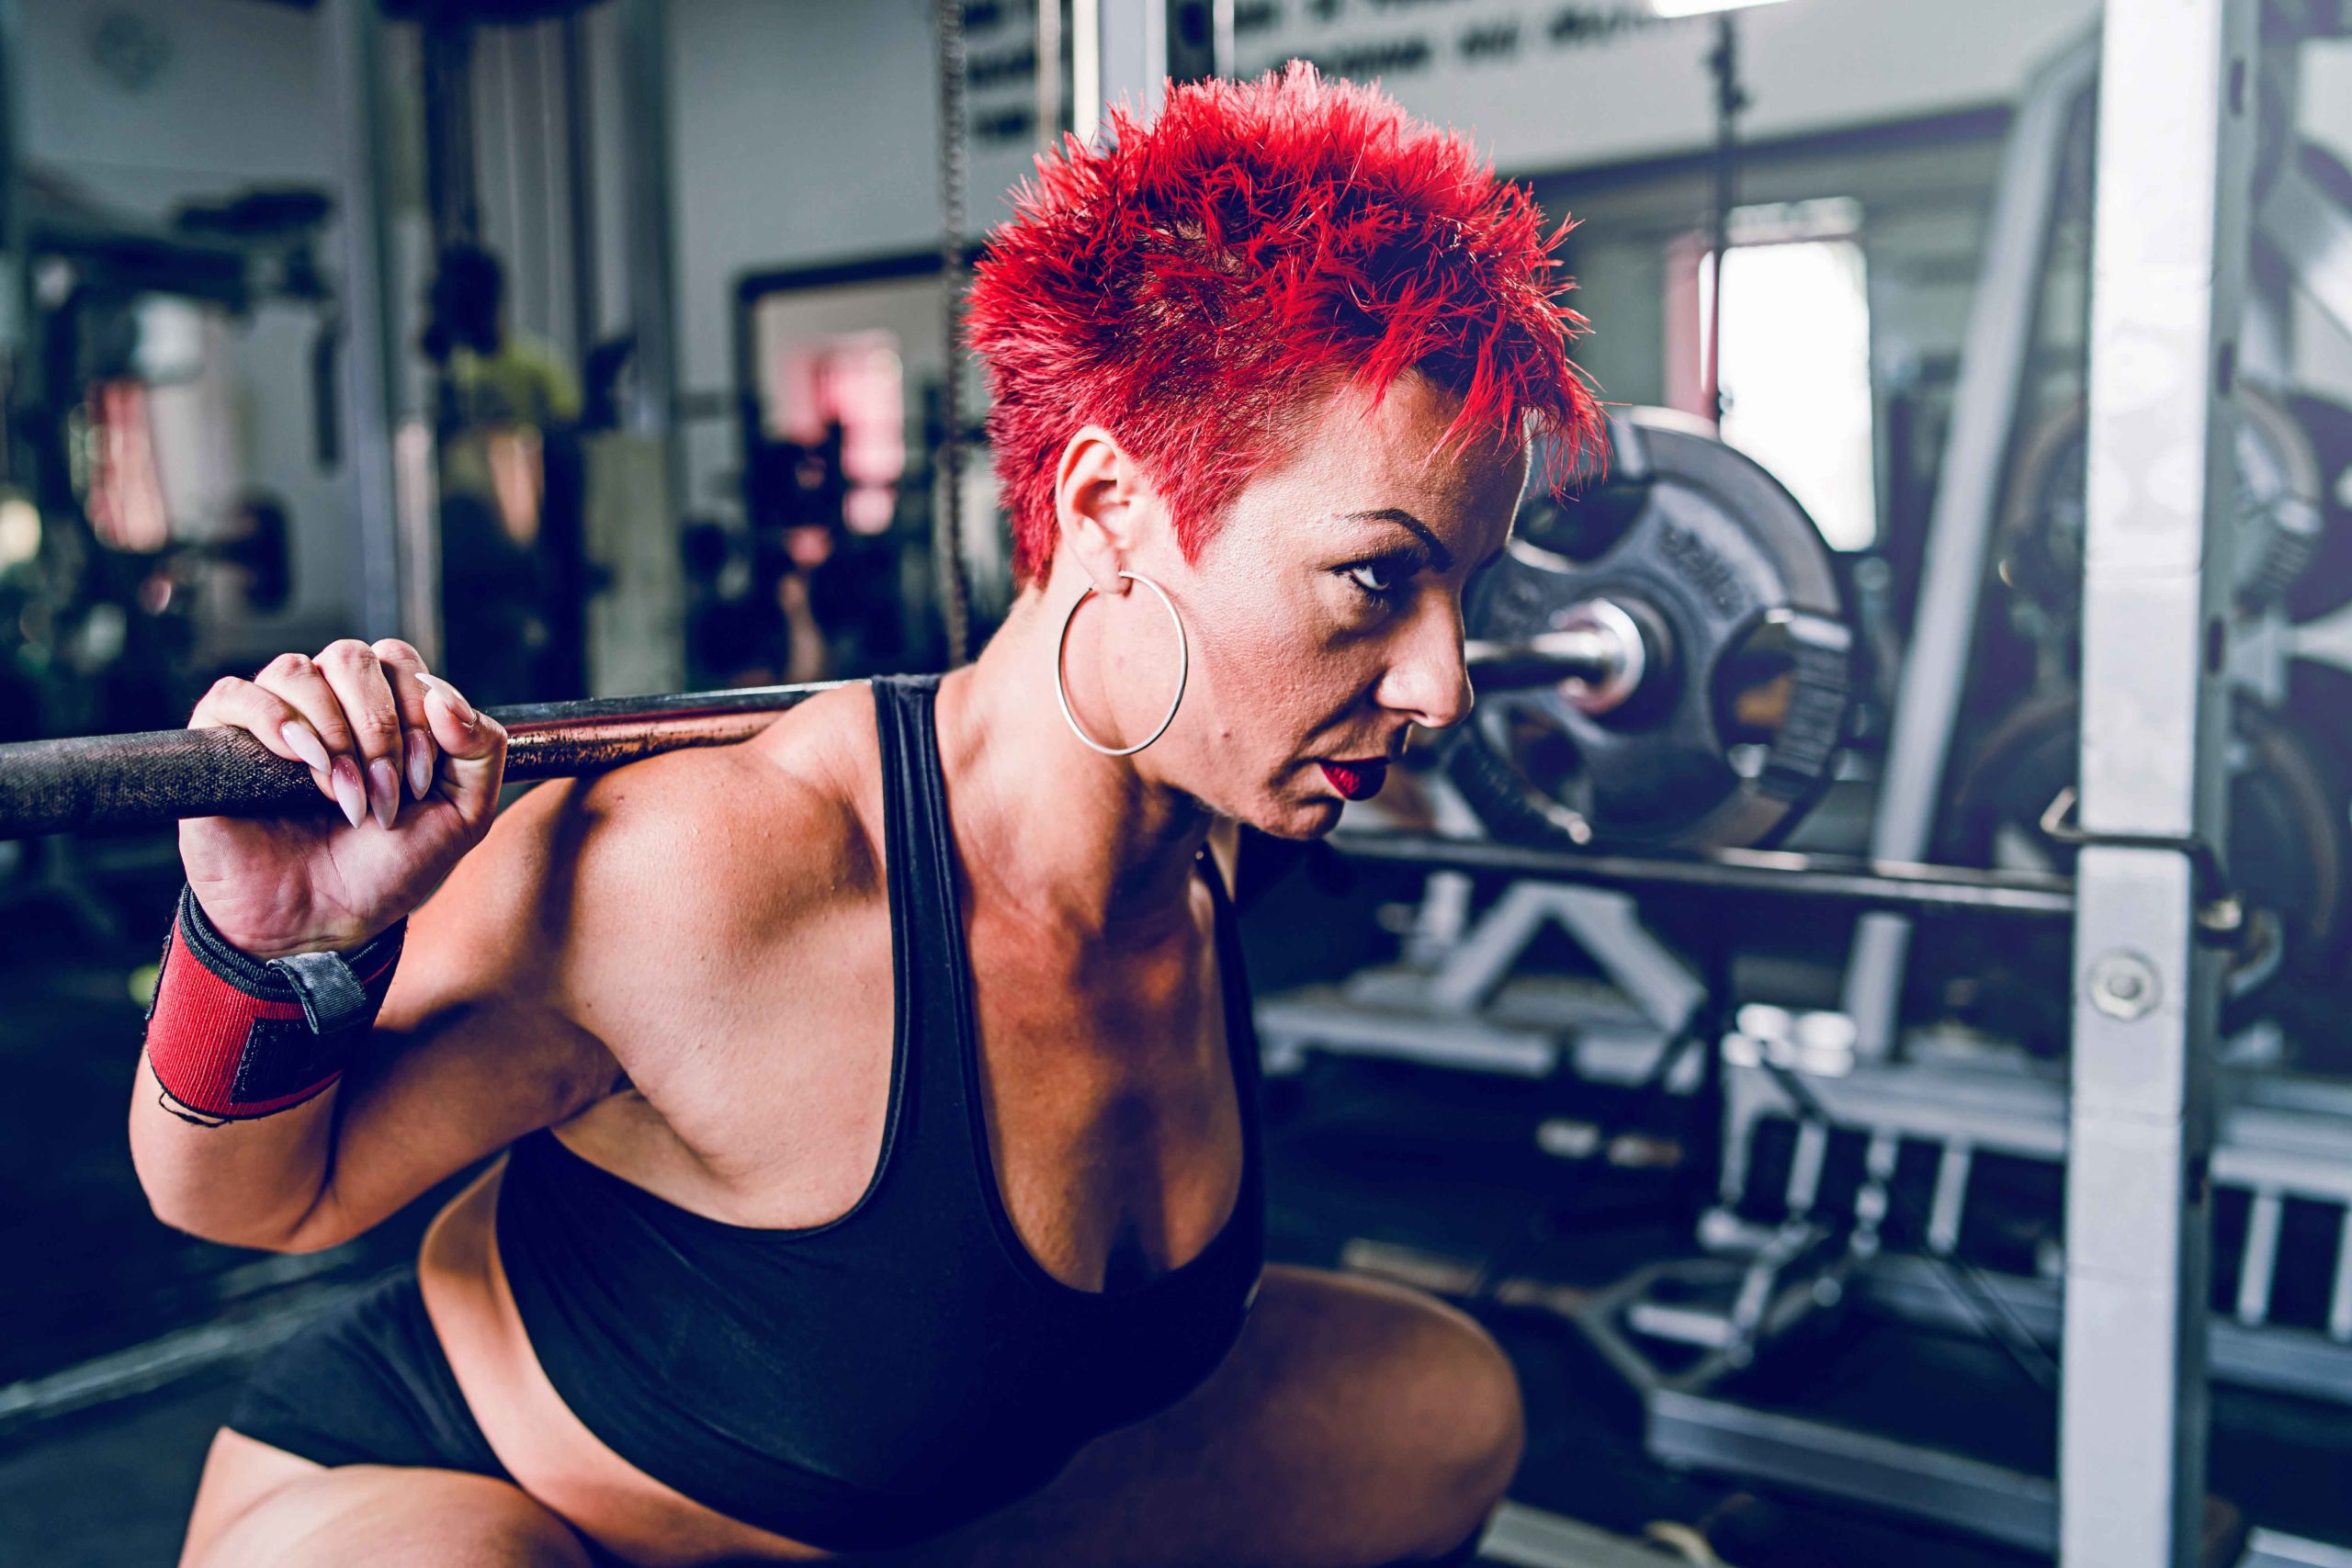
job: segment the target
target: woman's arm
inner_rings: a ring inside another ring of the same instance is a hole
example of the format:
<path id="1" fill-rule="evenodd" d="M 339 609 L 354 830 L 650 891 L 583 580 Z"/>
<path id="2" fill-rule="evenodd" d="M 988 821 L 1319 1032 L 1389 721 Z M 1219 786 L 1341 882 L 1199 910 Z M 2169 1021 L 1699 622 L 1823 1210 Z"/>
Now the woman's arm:
<path id="1" fill-rule="evenodd" d="M 665 754 L 592 780 L 549 781 L 515 802 L 412 919 L 405 951 L 373 1034 L 337 1086 L 289 1112 L 218 1126 L 193 1126 L 165 1109 L 143 1063 L 132 1108 L 132 1155 L 153 1207 L 166 1223 L 217 1241 L 283 1251 L 322 1250 L 366 1231 L 443 1179 L 529 1132 L 569 1120 L 628 1078 L 657 1105 L 708 1100 L 711 998 L 729 994 L 758 954 L 812 943 L 828 909 L 863 869 L 863 835 L 837 793 L 755 744 Z"/>
<path id="2" fill-rule="evenodd" d="M 412 919 L 405 950 L 375 1028 L 337 1085 L 293 1110 L 249 1121 L 200 1124 L 172 1110 L 143 1056 L 130 1111 L 132 1159 L 155 1213 L 172 1226 L 228 1244 L 298 1252 L 329 1247 L 370 1227 L 435 1184 L 526 1132 L 565 1119 L 607 1089 L 621 1069 L 603 1043 L 554 1005 L 565 922 L 549 918 L 572 886 L 565 864 L 582 833 L 572 782 L 536 789 L 508 811 Z"/>

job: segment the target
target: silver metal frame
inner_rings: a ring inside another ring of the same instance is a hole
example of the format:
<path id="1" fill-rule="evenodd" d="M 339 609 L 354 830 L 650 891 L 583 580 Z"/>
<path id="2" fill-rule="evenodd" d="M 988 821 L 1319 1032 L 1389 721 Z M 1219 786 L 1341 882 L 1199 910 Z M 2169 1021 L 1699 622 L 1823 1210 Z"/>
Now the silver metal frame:
<path id="1" fill-rule="evenodd" d="M 1165 85 L 1167 62 L 1166 9 L 1161 0 L 1073 0 L 1073 129 L 1081 141 L 1093 141 L 1099 136 L 1106 107 L 1124 106 L 1147 119 L 1157 114 Z"/>
<path id="2" fill-rule="evenodd" d="M 363 636 L 372 638 L 402 634 L 401 555 L 395 500 L 393 437 L 401 402 L 395 344 L 398 339 L 388 286 L 391 274 L 384 195 L 387 118 L 383 103 L 381 21 L 375 0 L 325 0 L 322 11 L 322 67 L 335 134 L 338 168 L 336 232 L 342 338 L 338 367 L 342 457 L 358 547 L 357 621 Z"/>
<path id="3" fill-rule="evenodd" d="M 1972 1271 L 1965 1298 L 1947 1262 L 1860 1247 L 1871 1206 L 1866 1185 L 1848 1215 L 1818 1210 L 1823 1156 L 1831 1128 L 1864 1134 L 1871 1168 L 1889 1177 L 1898 1145 L 1927 1143 L 1942 1150 L 1928 1238 L 1931 1254 L 1955 1251 L 1972 1159 L 1984 1151 L 2060 1164 L 2067 1156 L 2066 1089 L 2055 1073 L 2026 1062 L 1966 1060 L 1857 1064 L 1849 1074 L 1803 1075 L 1803 1114 L 1782 1078 L 1753 1057 L 1765 1043 L 1735 1036 L 1724 1048 L 1725 1153 L 1721 1209 L 1709 1215 L 1701 1235 L 1727 1255 L 1653 1264 L 1569 1311 L 1582 1333 L 1643 1398 L 1645 1447 L 1663 1462 L 1769 1482 L 1938 1522 L 1952 1529 L 2046 1553 L 2059 1546 L 2061 1487 L 2050 1478 L 1808 1415 L 1756 1407 L 1717 1392 L 1719 1383 L 1823 1309 L 1843 1306 L 1951 1333 L 1983 1333 L 1994 1320 L 2039 1347 L 2059 1341 L 2064 1306 L 2055 1280 Z M 2216 1380 L 2352 1404 L 2352 1283 L 2339 1277 L 2327 1333 L 2267 1321 L 2278 1238 L 2275 1216 L 2289 1197 L 2352 1206 L 2352 1085 L 2254 1072 L 2232 1079 L 2211 1164 L 2213 1185 L 2245 1188 L 2254 1201 L 2237 1312 L 2210 1324 L 2211 1365 Z M 1789 1218 L 1776 1224 L 1741 1221 L 1733 1212 L 1750 1193 L 1756 1132 L 1773 1118 L 1797 1118 L 1800 1134 L 1784 1182 Z M 2336 1562 L 2338 1549 L 2274 1534 L 2249 1562 Z M 1670 1372 L 1645 1347 L 1656 1340 L 1684 1348 Z"/>
<path id="4" fill-rule="evenodd" d="M 2259 1072 L 2224 1078 L 2210 1168 L 2212 1187 L 2245 1190 L 2251 1207 L 2233 1314 L 2209 1325 L 2210 1371 L 2216 1381 L 2352 1404 L 2352 1089 L 2338 1082 Z M 1823 1160 L 1832 1129 L 1860 1133 L 1888 1161 L 1902 1145 L 1928 1145 L 1939 1156 L 1927 1214 L 1926 1249 L 1945 1258 L 1957 1251 L 1976 1156 L 1988 1153 L 2057 1165 L 2065 1162 L 2069 1114 L 2064 1083 L 2052 1072 L 2018 1063 L 1947 1062 L 1860 1063 L 1844 1076 L 1802 1075 L 1804 1091 L 1827 1122 L 1804 1120 L 1773 1073 L 1752 1061 L 1736 1038 L 1724 1068 L 1724 1149 L 1717 1211 L 1704 1229 L 1709 1243 L 1742 1252 L 1761 1248 L 1776 1232 L 1731 1217 L 1752 1201 L 1753 1157 L 1758 1129 L 1771 1121 L 1797 1121 L 1797 1142 L 1780 1199 L 1792 1215 L 1842 1229 L 1849 1217 L 1815 1213 Z M 2321 1333 L 2271 1321 L 2283 1205 L 2293 1199 L 2341 1209 L 2338 1265 Z M 1930 1258 L 1878 1255 L 1854 1277 L 1854 1294 L 1902 1319 L 1966 1332 L 1975 1326 Z M 1976 1280 L 2037 1341 L 2055 1343 L 2062 1325 L 2055 1281 L 1984 1273 Z"/>
<path id="5" fill-rule="evenodd" d="M 674 149 L 669 102 L 667 0 L 621 0 L 618 17 L 626 152 L 628 269 L 630 327 L 635 336 L 635 384 L 627 423 L 632 432 L 663 439 L 673 508 L 685 505 L 686 470 L 679 450 L 674 405 L 679 365 L 675 323 L 676 276 L 672 174 Z"/>
<path id="6" fill-rule="evenodd" d="M 1808 1417 L 1762 1410 L 1708 1395 L 1667 1390 L 1656 1394 L 1647 1416 L 1651 1450 L 1690 1468 L 1728 1471 L 1805 1491 L 1900 1512 L 2030 1551 L 2049 1552 L 2056 1540 L 2057 1491 L 2049 1480 L 1950 1452 Z"/>
<path id="7" fill-rule="evenodd" d="M 1418 963 L 1366 970 L 1338 987 L 1313 987 L 1261 998 L 1255 1006 L 1255 1021 L 1269 1072 L 1295 1071 L 1305 1052 L 1400 1057 L 1460 1069 L 1542 1078 L 1555 1072 L 1565 1055 L 1581 1078 L 1606 1083 L 1637 1082 L 1689 1025 L 1704 1000 L 1704 986 L 1683 961 L 1642 925 L 1634 899 L 1622 892 L 1525 880 L 1512 884 L 1450 943 Z M 1538 935 L 1556 926 L 1595 960 L 1609 985 L 1514 974 L 1522 954 Z M 1451 886 L 1441 872 L 1430 878 L 1433 897 Z"/>
<path id="8" fill-rule="evenodd" d="M 18 166 L 25 140 L 25 96 L 23 90 L 23 23 L 19 0 L 0 0 L 0 363 L 7 367 L 13 396 L 31 399 L 41 395 L 37 367 L 40 356 L 28 343 L 32 318 L 29 271 L 25 250 L 27 223 Z M 28 479 L 19 437 L 12 431 L 0 431 L 0 477 L 19 487 Z"/>
<path id="9" fill-rule="evenodd" d="M 2352 1568 L 2352 1551 L 2264 1529 L 2256 1529 L 2248 1537 L 2245 1553 L 2236 1568 Z"/>
<path id="10" fill-rule="evenodd" d="M 1660 1556 L 1644 1544 L 1603 1532 L 1590 1526 L 1508 1500 L 1499 1506 L 1480 1541 L 1479 1562 L 1510 1564 L 1517 1568 L 1659 1568 Z"/>
<path id="11" fill-rule="evenodd" d="M 2098 842 L 2101 836 L 2143 835 L 2224 847 L 2226 705 L 2218 640 L 2226 616 L 2228 517 L 2234 468 L 2226 417 L 2249 247 L 2257 0 L 2109 0 L 2103 17 L 2089 333 L 2087 538 L 2084 592 L 2081 821 L 2093 838 L 2078 856 L 2060 1448 L 2061 1563 L 2072 1568 L 2198 1562 L 2206 1481 L 2206 1341 L 2213 1073 L 2223 954 L 2199 940 L 2197 863 L 2184 850 Z"/>
<path id="12" fill-rule="evenodd" d="M 1872 823 L 1871 855 L 1881 862 L 1918 862 L 1925 858 L 1965 681 L 2005 468 L 2034 331 L 2067 136 L 2076 106 L 2097 79 L 2097 37 L 2085 37 L 2041 67 L 2029 82 L 2008 134 L 1968 324 L 1963 358 L 1929 524 L 1921 584 Z M 1842 1001 L 1867 1055 L 1893 1050 L 1911 924 L 1902 913 L 1870 913 L 1858 925 Z"/>

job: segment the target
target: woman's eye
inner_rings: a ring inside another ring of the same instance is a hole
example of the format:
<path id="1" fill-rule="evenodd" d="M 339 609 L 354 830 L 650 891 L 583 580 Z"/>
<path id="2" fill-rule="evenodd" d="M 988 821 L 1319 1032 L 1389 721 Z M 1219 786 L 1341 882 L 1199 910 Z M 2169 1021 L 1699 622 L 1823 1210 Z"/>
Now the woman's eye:
<path id="1" fill-rule="evenodd" d="M 1401 596 L 1405 581 L 1411 573 L 1399 563 L 1385 561 L 1363 562 L 1343 570 L 1356 586 L 1369 596 L 1384 603 L 1393 602 Z"/>

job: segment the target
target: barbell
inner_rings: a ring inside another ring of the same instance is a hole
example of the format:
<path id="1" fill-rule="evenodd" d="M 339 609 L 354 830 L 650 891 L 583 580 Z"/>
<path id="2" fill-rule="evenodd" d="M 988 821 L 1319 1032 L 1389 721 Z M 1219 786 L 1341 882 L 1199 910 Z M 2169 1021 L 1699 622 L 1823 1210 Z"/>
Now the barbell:
<path id="1" fill-rule="evenodd" d="M 305 764 L 275 755 L 242 729 L 183 728 L 0 745 L 0 838 L 157 828 L 184 818 L 220 815 L 263 817 L 330 810 Z M 511 783 L 593 774 L 673 750 L 733 744 L 750 739 L 791 707 L 842 682 L 820 682 L 705 692 L 511 705 L 489 710 L 510 735 L 504 777 Z M 1604 639 L 1560 633 L 1518 644 L 1477 643 L 1467 648 L 1478 682 L 1502 687 L 1564 682 L 1603 684 L 1614 679 L 1624 653 Z"/>
<path id="2" fill-rule="evenodd" d="M 1465 653 L 1474 685 L 1507 722 L 1471 725 L 1439 740 L 1469 799 L 1500 838 L 1734 846 L 1781 831 L 1825 782 L 1847 704 L 1847 644 L 1826 546 L 1796 503 L 1754 463 L 1676 416 L 1639 412 L 1612 419 L 1611 464 L 1575 481 L 1564 504 L 1541 492 L 1521 518 L 1521 537 L 1473 606 Z M 157 828 L 188 816 L 277 816 L 330 809 L 303 764 L 276 756 L 242 730 L 202 728 L 0 744 L 0 838 Z M 520 705 L 491 710 L 511 735 L 504 776 L 514 783 L 594 773 L 673 750 L 741 742 L 831 682 Z M 1573 741 L 1589 776 L 1578 793 L 1560 788 L 1560 739 Z M 1521 743 L 1529 714 L 1557 721 L 1567 733 Z M 1736 745 L 1764 749 L 1758 766 L 1739 767 Z"/>

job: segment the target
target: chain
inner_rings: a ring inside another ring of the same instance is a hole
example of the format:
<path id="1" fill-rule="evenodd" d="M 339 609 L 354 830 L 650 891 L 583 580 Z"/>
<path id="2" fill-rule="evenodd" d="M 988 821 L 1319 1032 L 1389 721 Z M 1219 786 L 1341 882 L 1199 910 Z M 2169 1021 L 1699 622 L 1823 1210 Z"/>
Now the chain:
<path id="1" fill-rule="evenodd" d="M 948 666 L 961 666 L 969 657 L 968 584 L 962 532 L 964 439 L 961 355 L 965 277 L 967 167 L 965 91 L 967 75 L 963 0 L 938 0 L 941 211 L 941 251 L 946 372 L 941 406 L 944 430 L 934 462 L 935 511 L 935 557 Z"/>

